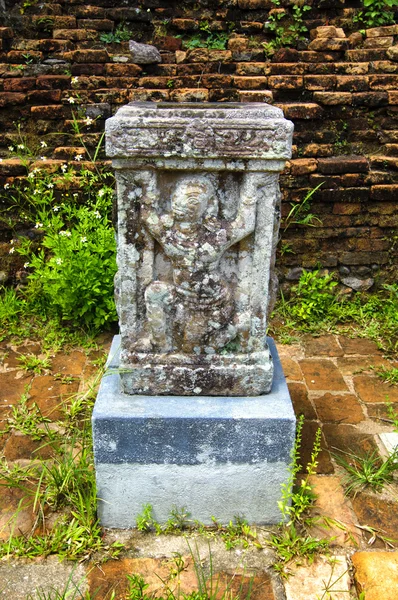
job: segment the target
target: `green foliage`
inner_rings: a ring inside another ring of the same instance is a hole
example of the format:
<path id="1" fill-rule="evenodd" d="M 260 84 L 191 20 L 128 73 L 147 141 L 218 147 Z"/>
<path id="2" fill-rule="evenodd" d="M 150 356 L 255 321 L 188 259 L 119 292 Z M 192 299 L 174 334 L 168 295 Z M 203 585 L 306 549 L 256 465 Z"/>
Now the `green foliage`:
<path id="1" fill-rule="evenodd" d="M 376 492 L 382 491 L 384 485 L 393 481 L 394 474 L 398 469 L 398 452 L 397 450 L 384 461 L 383 461 L 376 451 L 364 453 L 363 455 L 358 455 L 351 453 L 338 454 L 334 455 L 336 461 L 346 472 L 343 477 L 343 483 L 345 487 L 345 491 L 347 495 L 356 495 L 361 489 L 370 488 Z"/>
<path id="2" fill-rule="evenodd" d="M 12 406 L 12 415 L 8 420 L 5 432 L 14 430 L 28 436 L 34 440 L 40 440 L 46 437 L 53 440 L 53 435 L 48 426 L 50 419 L 46 417 L 44 417 L 38 406 L 34 403 L 29 406 L 28 404 L 29 394 L 29 386 L 28 386 L 16 405 Z"/>
<path id="3" fill-rule="evenodd" d="M 29 168 L 38 148 L 31 149 L 22 137 L 20 144 L 11 148 L 27 168 L 28 174 L 23 183 L 7 185 L 7 193 L 13 201 L 10 212 L 18 211 L 19 218 L 27 224 L 35 223 L 36 235 L 14 240 L 10 252 L 19 254 L 25 258 L 24 267 L 27 273 L 27 285 L 18 296 L 11 292 L 5 293 L 0 301 L 0 314 L 9 310 L 8 320 L 13 325 L 23 309 L 32 314 L 63 323 L 68 326 L 97 331 L 117 319 L 113 295 L 113 280 L 116 269 L 116 244 L 111 219 L 111 211 L 113 195 L 113 178 L 109 172 L 100 169 L 96 162 L 102 143 L 102 136 L 93 154 L 87 146 L 84 151 L 90 160 L 80 169 L 64 164 L 56 171 L 48 171 L 39 167 Z M 78 120 L 74 116 L 73 123 L 74 132 L 83 143 Z M 69 188 L 74 186 L 79 190 L 71 195 Z M 47 145 L 43 139 L 41 143 L 42 152 Z M 79 155 L 74 158 L 79 162 L 83 157 Z M 87 118 L 86 125 L 92 121 Z"/>
<path id="4" fill-rule="evenodd" d="M 17 359 L 23 369 L 27 370 L 28 372 L 32 372 L 37 374 L 41 374 L 47 369 L 51 367 L 51 363 L 50 359 L 48 355 L 41 357 L 34 354 L 29 354 L 25 355 L 21 354 Z"/>
<path id="5" fill-rule="evenodd" d="M 379 378 L 380 377 L 383 381 L 392 385 L 398 385 L 398 367 L 392 367 L 390 368 L 383 365 L 379 367 L 373 369 Z"/>
<path id="6" fill-rule="evenodd" d="M 275 39 L 269 42 L 263 44 L 265 51 L 268 55 L 272 55 L 276 50 L 282 47 L 294 47 L 299 40 L 305 39 L 308 33 L 308 29 L 304 22 L 305 13 L 311 10 L 311 6 L 306 4 L 294 4 L 290 12 L 285 9 L 270 14 L 266 25 L 267 30 L 273 33 Z M 280 2 L 277 0 L 273 0 L 274 5 L 279 6 Z"/>
<path id="7" fill-rule="evenodd" d="M 128 41 L 133 38 L 133 34 L 128 28 L 125 24 L 119 24 L 116 29 L 110 32 L 105 32 L 101 33 L 99 39 L 106 44 L 110 44 L 114 43 L 119 44 L 124 41 Z"/>
<path id="8" fill-rule="evenodd" d="M 291 307 L 291 315 L 298 320 L 306 322 L 312 320 L 318 321 L 327 315 L 330 310 L 331 305 L 336 301 L 333 291 L 337 284 L 332 275 L 321 276 L 319 269 L 312 271 L 304 272 L 300 278 L 298 284 L 292 287 L 292 293 L 294 297 L 294 302 Z"/>
<path id="9" fill-rule="evenodd" d="M 329 543 L 327 540 L 320 540 L 309 535 L 306 531 L 306 525 L 313 520 L 307 517 L 309 510 L 313 504 L 315 497 L 310 484 L 310 477 L 316 473 L 318 462 L 318 457 L 321 450 L 321 429 L 317 429 L 310 460 L 306 467 L 306 475 L 298 482 L 298 475 L 301 470 L 300 459 L 300 451 L 302 440 L 302 431 L 305 417 L 300 416 L 297 423 L 295 444 L 292 451 L 288 482 L 282 485 L 282 497 L 278 504 L 283 518 L 276 533 L 272 534 L 268 544 L 276 551 L 278 559 L 273 567 L 283 576 L 287 576 L 287 570 L 288 564 L 301 558 L 305 558 L 310 562 L 314 561 L 315 556 L 321 552 L 327 552 Z"/>
<path id="10" fill-rule="evenodd" d="M 392 404 L 387 402 L 387 413 L 392 422 L 395 434 L 396 433 L 398 433 L 398 413 L 394 408 Z"/>
<path id="11" fill-rule="evenodd" d="M 228 32 L 212 32 L 208 21 L 201 21 L 199 27 L 199 32 L 183 40 L 183 44 L 186 49 L 192 49 L 202 47 L 212 49 L 217 49 L 222 50 L 226 49 L 230 33 Z"/>
<path id="12" fill-rule="evenodd" d="M 394 24 L 394 13 L 393 9 L 398 6 L 398 0 L 362 0 L 363 9 L 359 11 L 357 15 L 354 18 L 354 22 L 357 22 L 365 28 L 377 27 L 387 25 Z"/>
<path id="13" fill-rule="evenodd" d="M 322 224 L 319 218 L 310 212 L 311 199 L 318 189 L 322 186 L 324 182 L 322 182 L 314 188 L 308 191 L 304 198 L 301 202 L 291 203 L 291 209 L 286 217 L 284 231 L 285 231 L 292 225 L 315 226 L 316 221 L 317 223 Z"/>

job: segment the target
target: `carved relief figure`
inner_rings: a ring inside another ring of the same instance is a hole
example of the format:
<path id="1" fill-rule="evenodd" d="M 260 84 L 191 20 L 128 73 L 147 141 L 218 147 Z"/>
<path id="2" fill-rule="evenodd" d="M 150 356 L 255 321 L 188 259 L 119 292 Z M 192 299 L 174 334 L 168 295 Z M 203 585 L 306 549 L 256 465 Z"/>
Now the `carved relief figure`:
<path id="1" fill-rule="evenodd" d="M 194 175 L 178 181 L 171 197 L 171 212 L 161 215 L 150 205 L 151 201 L 144 198 L 141 215 L 144 224 L 152 236 L 158 241 L 173 267 L 173 283 L 154 281 L 145 289 L 146 312 L 149 329 L 145 349 L 141 340 L 141 349 L 152 350 L 160 352 L 179 351 L 186 353 L 211 353 L 222 347 L 236 336 L 237 327 L 233 320 L 234 304 L 231 290 L 220 274 L 219 264 L 225 250 L 254 231 L 255 221 L 256 193 L 250 194 L 247 189 L 240 200 L 236 216 L 231 222 L 218 217 L 218 201 L 214 187 L 210 179 L 204 175 Z"/>

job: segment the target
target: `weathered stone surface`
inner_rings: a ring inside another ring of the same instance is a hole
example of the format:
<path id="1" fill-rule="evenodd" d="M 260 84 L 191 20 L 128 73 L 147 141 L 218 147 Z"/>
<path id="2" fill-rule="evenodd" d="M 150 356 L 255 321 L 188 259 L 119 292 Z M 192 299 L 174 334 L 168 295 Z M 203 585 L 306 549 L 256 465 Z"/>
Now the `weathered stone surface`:
<path id="1" fill-rule="evenodd" d="M 363 421 L 365 417 L 360 404 L 356 396 L 352 394 L 335 394 L 327 393 L 322 396 L 313 398 L 314 403 L 319 417 L 323 422 L 331 422 L 355 424 Z"/>
<path id="2" fill-rule="evenodd" d="M 283 119 L 280 109 L 256 105 L 147 105 L 124 106 L 107 124 L 107 153 L 114 159 L 119 191 L 119 273 L 117 281 L 118 304 L 122 339 L 121 365 L 124 391 L 131 394 L 224 395 L 257 395 L 269 391 L 272 379 L 272 367 L 265 341 L 265 333 L 270 267 L 275 247 L 277 223 L 273 215 L 278 197 L 277 172 L 290 155 L 292 125 Z"/>
<path id="3" fill-rule="evenodd" d="M 325 557 L 321 556 L 312 564 L 294 568 L 293 572 L 285 582 L 286 600 L 306 600 L 320 598 L 325 594 L 326 588 L 329 582 L 329 591 L 334 600 L 346 600 L 350 591 L 350 579 L 346 556 L 335 556 L 332 561 Z"/>
<path id="4" fill-rule="evenodd" d="M 298 361 L 303 372 L 305 380 L 309 390 L 327 390 L 334 391 L 347 390 L 347 386 L 338 370 L 332 361 L 319 359 L 307 359 Z"/>
<path id="5" fill-rule="evenodd" d="M 317 337 L 310 336 L 306 337 L 304 342 L 305 348 L 305 353 L 307 357 L 316 356 L 343 356 L 344 353 L 340 345 L 335 337 L 330 335 L 325 335 Z"/>
<path id="6" fill-rule="evenodd" d="M 161 57 L 159 52 L 156 47 L 148 44 L 141 44 L 134 41 L 130 39 L 129 45 L 129 49 L 132 56 L 132 59 L 135 64 L 148 64 L 157 63 L 161 62 Z"/>
<path id="7" fill-rule="evenodd" d="M 398 552 L 377 551 L 372 553 L 366 552 L 357 552 L 351 558 L 355 570 L 354 573 L 355 583 L 358 593 L 364 593 L 367 600 L 395 600 L 397 596 L 398 584 Z"/>
<path id="8" fill-rule="evenodd" d="M 398 387 L 384 382 L 380 379 L 376 377 L 367 375 L 358 375 L 353 379 L 356 392 L 364 403 L 380 403 L 391 402 L 393 403 L 398 402 Z"/>
<path id="9" fill-rule="evenodd" d="M 376 493 L 368 490 L 359 491 L 352 499 L 352 504 L 360 525 L 367 525 L 375 529 L 385 536 L 397 541 L 398 523 L 398 503 L 396 498 L 391 498 L 387 493 Z M 381 542 L 382 547 L 385 545 Z"/>

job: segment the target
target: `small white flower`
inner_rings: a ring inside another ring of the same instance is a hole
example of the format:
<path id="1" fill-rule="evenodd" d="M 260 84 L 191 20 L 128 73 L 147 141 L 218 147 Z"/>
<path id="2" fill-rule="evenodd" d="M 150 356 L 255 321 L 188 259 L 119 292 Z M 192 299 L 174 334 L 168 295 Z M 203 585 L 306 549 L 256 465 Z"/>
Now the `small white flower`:
<path id="1" fill-rule="evenodd" d="M 63 164 L 61 167 L 62 172 L 64 173 L 66 172 L 68 167 L 67 168 L 67 164 Z"/>
<path id="2" fill-rule="evenodd" d="M 23 266 L 25 267 L 23 268 L 25 268 L 29 267 L 30 263 L 29 262 L 25 262 Z"/>
<path id="3" fill-rule="evenodd" d="M 35 175 L 33 174 L 35 173 L 31 172 L 28 174 L 28 179 L 33 179 Z"/>
<path id="4" fill-rule="evenodd" d="M 87 238 L 84 236 L 82 237 L 81 238 L 81 242 L 83 243 L 87 242 Z"/>
<path id="5" fill-rule="evenodd" d="M 35 189 L 33 192 L 33 195 L 36 195 L 40 193 L 40 190 L 39 189 Z"/>
<path id="6" fill-rule="evenodd" d="M 5 184 L 4 185 L 4 189 L 7 189 L 11 186 L 9 185 L 11 184 L 7 183 Z"/>
<path id="7" fill-rule="evenodd" d="M 85 124 L 88 126 L 89 126 L 93 123 L 93 119 L 89 117 L 88 116 L 85 120 Z"/>
<path id="8" fill-rule="evenodd" d="M 14 150 L 14 148 L 12 145 L 8 147 L 8 150 L 11 152 L 15 151 Z"/>
<path id="9" fill-rule="evenodd" d="M 47 143 L 43 140 L 40 142 L 40 146 L 43 148 L 46 148 L 47 147 Z"/>
<path id="10" fill-rule="evenodd" d="M 47 188 L 51 189 L 54 188 L 54 184 L 50 183 L 48 183 L 47 186 Z"/>
<path id="11" fill-rule="evenodd" d="M 14 247 L 10 248 L 9 253 L 9 254 L 13 254 L 15 252 L 15 248 Z"/>
<path id="12" fill-rule="evenodd" d="M 69 103 L 71 104 L 75 104 L 75 99 L 73 97 L 69 97 L 68 100 Z"/>
<path id="13" fill-rule="evenodd" d="M 78 78 L 79 77 L 76 76 L 72 77 L 71 82 L 73 84 L 77 84 L 78 82 Z"/>
<path id="14" fill-rule="evenodd" d="M 75 198 L 77 198 L 78 197 L 78 193 L 74 193 L 73 196 Z"/>
<path id="15" fill-rule="evenodd" d="M 24 150 L 25 149 L 25 145 L 24 144 L 21 144 L 17 145 L 17 148 L 21 150 Z"/>
<path id="16" fill-rule="evenodd" d="M 83 155 L 79 154 L 75 156 L 75 160 L 77 161 L 81 161 L 83 157 Z"/>
<path id="17" fill-rule="evenodd" d="M 36 169 L 35 167 L 32 171 L 33 174 L 36 174 L 40 172 L 40 169 L 36 167 Z"/>
<path id="18" fill-rule="evenodd" d="M 13 245 L 15 241 L 14 239 L 11 239 L 10 244 Z"/>
<path id="19" fill-rule="evenodd" d="M 94 214 L 94 216 L 98 219 L 102 218 L 101 217 L 101 213 L 100 215 L 99 211 L 95 211 Z"/>
<path id="20" fill-rule="evenodd" d="M 63 237 L 71 237 L 71 233 L 70 231 L 66 231 L 64 230 L 59 232 L 59 235 Z"/>
<path id="21" fill-rule="evenodd" d="M 54 212 L 58 212 L 60 208 L 59 206 L 54 206 L 53 209 Z"/>
<path id="22" fill-rule="evenodd" d="M 102 197 L 105 193 L 105 191 L 102 187 L 98 192 L 98 197 Z"/>
<path id="23" fill-rule="evenodd" d="M 46 161 L 47 159 L 47 157 L 43 156 L 42 156 L 39 158 L 43 161 Z"/>
<path id="24" fill-rule="evenodd" d="M 4 159 L 0 158 L 0 163 L 4 161 L 2 160 Z"/>
<path id="25" fill-rule="evenodd" d="M 42 228 L 43 226 L 43 224 L 39 222 L 37 222 L 35 226 L 36 229 Z"/>
<path id="26" fill-rule="evenodd" d="M 57 265 L 61 265 L 63 262 L 64 261 L 60 258 L 56 258 L 55 261 Z"/>

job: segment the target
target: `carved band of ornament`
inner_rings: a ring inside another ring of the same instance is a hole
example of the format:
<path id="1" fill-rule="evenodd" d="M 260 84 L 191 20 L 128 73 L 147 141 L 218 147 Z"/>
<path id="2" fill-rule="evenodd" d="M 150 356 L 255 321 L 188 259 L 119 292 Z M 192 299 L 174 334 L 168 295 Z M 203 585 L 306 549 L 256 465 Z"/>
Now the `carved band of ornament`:
<path id="1" fill-rule="evenodd" d="M 223 128 L 219 126 L 215 129 L 203 123 L 199 126 L 193 123 L 187 127 L 177 127 L 169 128 L 165 127 L 125 128 L 123 138 L 112 139 L 113 145 L 113 156 L 118 155 L 118 149 L 124 146 L 124 139 L 128 140 L 128 155 L 134 154 L 139 151 L 145 151 L 151 154 L 164 152 L 171 153 L 186 150 L 196 153 L 204 152 L 208 155 L 211 151 L 225 155 L 242 156 L 263 156 L 270 152 L 276 154 L 282 158 L 290 158 L 290 138 L 291 130 L 287 125 L 281 124 L 274 130 L 258 128 L 254 129 L 242 128 Z"/>

